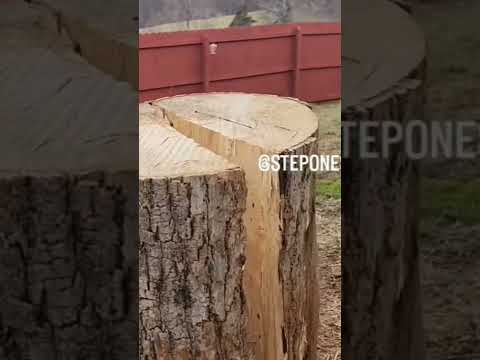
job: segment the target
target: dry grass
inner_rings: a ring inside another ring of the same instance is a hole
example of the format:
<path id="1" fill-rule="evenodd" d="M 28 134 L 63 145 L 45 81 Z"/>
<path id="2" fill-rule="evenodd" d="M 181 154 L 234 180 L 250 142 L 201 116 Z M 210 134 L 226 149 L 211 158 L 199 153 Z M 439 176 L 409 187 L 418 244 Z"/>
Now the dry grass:
<path id="1" fill-rule="evenodd" d="M 318 360 L 340 360 L 341 332 L 341 231 L 340 200 L 322 198 L 317 201 L 317 240 L 319 251 L 319 267 L 318 265 L 320 283 L 319 288 L 320 307 L 319 311 L 320 321 L 318 344 Z"/>
<path id="2" fill-rule="evenodd" d="M 319 120 L 319 153 L 328 155 L 333 154 L 340 154 L 341 132 L 340 124 L 341 116 L 341 103 L 338 101 L 333 101 L 320 104 L 311 104 L 312 108 Z"/>

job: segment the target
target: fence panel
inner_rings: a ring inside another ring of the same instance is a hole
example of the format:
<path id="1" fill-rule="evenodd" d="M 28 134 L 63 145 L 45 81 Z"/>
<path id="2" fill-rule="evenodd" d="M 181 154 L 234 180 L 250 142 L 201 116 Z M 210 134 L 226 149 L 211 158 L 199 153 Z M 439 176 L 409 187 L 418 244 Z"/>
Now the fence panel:
<path id="1" fill-rule="evenodd" d="M 188 93 L 234 91 L 275 94 L 296 97 L 306 101 L 315 102 L 338 99 L 341 95 L 341 29 L 339 24 L 325 23 L 303 23 L 252 27 L 151 34 L 140 35 L 140 74 L 140 102 L 162 97 Z"/>

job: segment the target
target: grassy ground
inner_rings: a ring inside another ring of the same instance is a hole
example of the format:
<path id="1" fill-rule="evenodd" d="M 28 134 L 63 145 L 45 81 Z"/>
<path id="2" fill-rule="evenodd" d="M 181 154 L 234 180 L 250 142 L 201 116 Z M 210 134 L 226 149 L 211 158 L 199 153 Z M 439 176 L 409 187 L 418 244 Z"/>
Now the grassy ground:
<path id="1" fill-rule="evenodd" d="M 441 180 L 426 178 L 423 184 L 422 197 L 422 217 L 426 219 L 435 219 L 447 222 L 461 222 L 467 225 L 474 225 L 480 223 L 480 181 L 476 180 L 468 182 L 449 180 Z"/>
<path id="2" fill-rule="evenodd" d="M 428 109 L 432 118 L 439 119 L 455 119 L 480 115 L 480 88 L 479 84 L 480 76 L 480 68 L 477 63 L 480 58 L 480 39 L 472 29 L 476 29 L 480 12 L 480 2 L 475 0 L 453 1 L 427 1 L 414 8 L 416 18 L 426 33 L 429 57 L 428 68 Z"/>
<path id="3" fill-rule="evenodd" d="M 339 178 L 329 180 L 320 180 L 322 179 L 317 180 L 316 191 L 316 195 L 319 202 L 326 200 L 341 200 L 341 179 Z"/>
<path id="4" fill-rule="evenodd" d="M 480 310 L 478 306 L 480 299 L 480 244 L 477 240 L 480 236 L 480 162 L 478 158 L 470 161 L 435 159 L 424 164 L 422 193 L 422 213 L 420 249 L 424 264 L 423 278 L 424 315 L 426 333 L 428 360 L 447 359 L 480 359 Z M 480 120 L 480 70 L 478 63 L 480 56 L 480 38 L 471 30 L 478 28 L 478 15 L 480 11 L 480 2 L 474 0 L 452 1 L 423 1 L 414 7 L 414 14 L 426 34 L 429 52 L 427 94 L 427 113 L 430 120 L 439 121 Z"/>

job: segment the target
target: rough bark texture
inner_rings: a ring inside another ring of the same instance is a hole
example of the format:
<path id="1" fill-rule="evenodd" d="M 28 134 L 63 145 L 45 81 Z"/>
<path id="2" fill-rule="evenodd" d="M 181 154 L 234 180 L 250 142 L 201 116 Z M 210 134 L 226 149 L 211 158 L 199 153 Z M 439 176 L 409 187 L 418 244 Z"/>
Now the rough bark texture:
<path id="1" fill-rule="evenodd" d="M 0 358 L 8 360 L 95 359 L 134 359 L 137 355 L 137 310 L 138 302 L 136 242 L 138 225 L 137 216 L 136 190 L 138 183 L 136 172 L 112 175 L 99 173 L 80 176 L 3 176 L 0 180 L 0 299 Z"/>
<path id="2" fill-rule="evenodd" d="M 280 173 L 281 214 L 282 226 L 282 245 L 280 250 L 279 269 L 280 282 L 282 286 L 284 317 L 284 323 L 282 330 L 284 353 L 288 354 L 287 360 L 302 360 L 307 359 L 316 360 L 316 349 L 318 325 L 318 301 L 317 256 L 315 218 L 315 198 L 314 193 L 315 175 L 307 167 L 304 171 L 288 171 Z M 292 155 L 312 155 L 317 153 L 317 139 L 312 140 L 288 153 Z"/>
<path id="3" fill-rule="evenodd" d="M 384 159 L 359 159 L 354 150 L 360 134 L 353 133 L 342 141 L 350 141 L 351 157 L 343 160 L 342 169 L 343 185 L 342 202 L 342 276 L 343 282 L 342 323 L 342 358 L 346 360 L 373 359 L 398 360 L 413 360 L 424 359 L 424 352 L 418 246 L 418 203 L 419 173 L 418 163 L 407 157 L 402 143 L 391 147 L 391 156 Z M 423 90 L 421 81 L 405 80 L 386 93 L 360 106 L 349 109 L 342 114 L 342 119 L 358 123 L 369 121 L 396 121 L 404 125 L 411 120 L 422 119 Z M 380 132 L 374 135 L 380 137 Z"/>
<path id="4" fill-rule="evenodd" d="M 242 217 L 245 210 L 246 189 L 244 177 L 241 171 L 229 171 L 221 174 L 156 180 L 149 179 L 140 181 L 140 329 L 140 356 L 142 360 L 207 359 L 251 359 L 251 353 L 246 342 L 246 308 L 242 283 L 246 238 Z"/>

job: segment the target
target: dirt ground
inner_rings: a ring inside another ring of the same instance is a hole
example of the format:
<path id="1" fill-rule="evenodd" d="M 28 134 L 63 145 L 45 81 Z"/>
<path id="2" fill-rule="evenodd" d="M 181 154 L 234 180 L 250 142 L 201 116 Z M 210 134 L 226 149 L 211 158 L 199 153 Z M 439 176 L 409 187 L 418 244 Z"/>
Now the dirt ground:
<path id="1" fill-rule="evenodd" d="M 341 200 L 339 199 L 319 194 L 316 203 L 316 213 L 317 239 L 319 251 L 320 305 L 319 313 L 320 319 L 320 325 L 317 360 L 339 360 L 341 352 Z M 325 155 L 340 154 L 340 101 L 321 104 L 314 104 L 313 109 L 319 118 L 319 154 Z M 323 173 L 318 176 L 318 182 L 337 182 L 340 177 L 340 173 Z"/>
<path id="2" fill-rule="evenodd" d="M 321 303 L 319 311 L 320 317 L 320 326 L 318 346 L 318 360 L 340 360 L 341 340 L 341 217 L 340 210 L 341 201 L 333 199 L 322 199 L 317 201 L 317 235 L 319 251 L 320 295 L 319 293 Z"/>
<path id="3" fill-rule="evenodd" d="M 423 260 L 423 281 L 424 315 L 427 349 L 427 360 L 480 360 L 480 261 L 480 209 L 480 184 L 478 180 L 480 173 L 480 161 L 478 156 L 473 160 L 436 159 L 423 164 L 422 216 L 420 249 Z M 451 120 L 480 120 L 480 68 L 478 62 L 480 58 L 480 39 L 476 33 L 480 11 L 480 2 L 476 0 L 440 1 L 424 1 L 414 6 L 414 15 L 425 31 L 428 43 L 428 53 L 427 114 L 430 120 L 438 121 Z"/>

